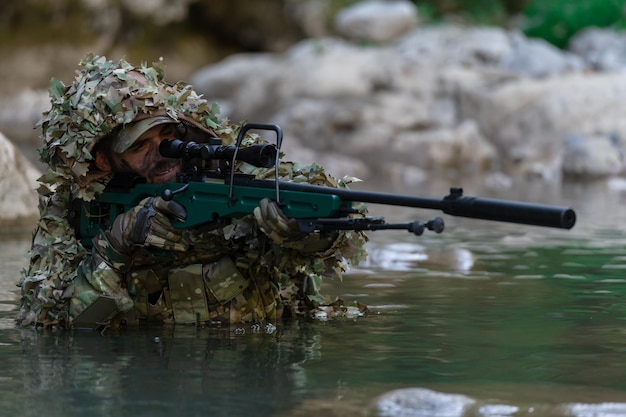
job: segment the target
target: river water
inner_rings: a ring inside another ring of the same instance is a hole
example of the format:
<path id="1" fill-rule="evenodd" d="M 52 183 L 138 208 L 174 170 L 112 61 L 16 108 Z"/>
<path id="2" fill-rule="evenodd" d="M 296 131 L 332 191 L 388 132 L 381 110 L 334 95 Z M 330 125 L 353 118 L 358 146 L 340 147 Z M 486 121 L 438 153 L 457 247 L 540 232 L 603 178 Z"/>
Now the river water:
<path id="1" fill-rule="evenodd" d="M 578 214 L 578 224 L 570 231 L 457 218 L 430 211 L 371 205 L 371 215 L 384 215 L 390 221 L 441 215 L 447 224 L 443 234 L 426 233 L 421 238 L 399 230 L 370 232 L 370 261 L 350 270 L 342 282 L 325 282 L 325 292 L 350 302 L 356 300 L 369 305 L 370 315 L 345 320 L 283 323 L 272 329 L 213 329 L 178 326 L 128 329 L 103 334 L 83 332 L 47 333 L 14 329 L 12 320 L 18 303 L 17 278 L 25 263 L 29 234 L 4 236 L 0 245 L 0 415 L 13 416 L 364 416 L 626 416 L 626 216 L 623 209 L 626 191 L 613 191 L 605 184 L 567 184 L 557 188 L 523 186 L 494 197 L 572 206 Z M 390 402 L 386 396 L 399 392 L 405 402 Z"/>

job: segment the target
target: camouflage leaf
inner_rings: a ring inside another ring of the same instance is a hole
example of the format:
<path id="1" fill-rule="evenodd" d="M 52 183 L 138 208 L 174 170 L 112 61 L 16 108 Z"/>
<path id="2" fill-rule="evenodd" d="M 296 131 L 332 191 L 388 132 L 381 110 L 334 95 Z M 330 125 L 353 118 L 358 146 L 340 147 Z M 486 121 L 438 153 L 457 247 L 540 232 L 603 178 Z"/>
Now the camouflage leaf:
<path id="1" fill-rule="evenodd" d="M 64 84 L 59 80 L 53 77 L 51 81 L 50 94 L 53 99 L 62 97 L 65 92 L 66 88 Z"/>

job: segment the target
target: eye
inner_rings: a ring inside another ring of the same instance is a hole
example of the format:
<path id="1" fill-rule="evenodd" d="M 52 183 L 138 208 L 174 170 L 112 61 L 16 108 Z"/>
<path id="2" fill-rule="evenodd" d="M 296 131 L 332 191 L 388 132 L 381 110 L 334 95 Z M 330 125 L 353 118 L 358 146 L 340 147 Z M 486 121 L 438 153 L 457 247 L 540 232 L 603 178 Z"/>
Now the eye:
<path id="1" fill-rule="evenodd" d="M 168 125 L 166 125 L 162 130 L 160 133 L 160 135 L 166 138 L 174 138 L 176 135 L 176 131 L 178 130 L 174 127 L 176 126 Z"/>
<path id="2" fill-rule="evenodd" d="M 166 140 L 171 140 L 179 138 L 175 129 L 164 129 L 160 134 L 160 142 Z"/>
<path id="3" fill-rule="evenodd" d="M 129 147 L 127 151 L 130 152 L 134 153 L 139 151 L 146 147 L 148 143 L 148 141 L 146 140 L 136 140 L 131 147 Z"/>

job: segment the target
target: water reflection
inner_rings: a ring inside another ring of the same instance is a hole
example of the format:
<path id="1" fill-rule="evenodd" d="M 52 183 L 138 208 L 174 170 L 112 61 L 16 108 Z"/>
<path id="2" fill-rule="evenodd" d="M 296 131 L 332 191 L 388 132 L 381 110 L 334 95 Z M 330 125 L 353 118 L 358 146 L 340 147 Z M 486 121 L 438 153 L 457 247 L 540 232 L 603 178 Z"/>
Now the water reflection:
<path id="1" fill-rule="evenodd" d="M 28 415 L 148 415 L 152 416 L 191 415 L 259 416 L 272 415 L 282 409 L 291 407 L 302 398 L 306 375 L 300 365 L 315 356 L 315 337 L 303 326 L 295 323 L 270 334 L 261 333 L 233 336 L 232 329 L 216 330 L 181 327 L 126 330 L 116 334 L 81 333 L 40 334 L 30 331 L 19 331 L 19 348 L 22 352 L 21 376 L 11 378 L 13 382 L 20 382 L 22 387 L 3 382 L 3 393 L 10 389 L 20 392 L 21 397 L 12 399 L 14 409 L 16 403 L 29 407 Z M 63 414 L 50 411 L 63 409 Z"/>

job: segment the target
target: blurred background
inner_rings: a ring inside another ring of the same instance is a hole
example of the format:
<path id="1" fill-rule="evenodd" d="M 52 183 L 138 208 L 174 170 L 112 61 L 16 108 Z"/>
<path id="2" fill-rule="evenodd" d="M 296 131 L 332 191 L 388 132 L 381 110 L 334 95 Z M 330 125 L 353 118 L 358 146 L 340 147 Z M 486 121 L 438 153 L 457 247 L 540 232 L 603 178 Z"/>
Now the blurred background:
<path id="1" fill-rule="evenodd" d="M 333 35 L 333 20 L 337 12 L 360 0 L 266 0 L 260 3 L 241 0 L 33 0 L 7 0 L 0 4 L 0 39 L 4 62 L 1 69 L 3 78 L 18 76 L 31 86 L 46 88 L 49 75 L 72 72 L 78 59 L 87 50 L 98 49 L 101 54 L 123 54 L 131 61 L 152 59 L 162 56 L 185 62 L 170 62 L 172 76 L 183 77 L 196 69 L 236 52 L 281 52 L 302 38 Z M 582 0 L 575 2 L 563 0 L 414 0 L 423 24 L 446 21 L 514 27 L 518 27 L 530 36 L 540 37 L 560 47 L 566 47 L 569 40 L 577 31 L 590 26 L 621 28 L 624 24 L 623 0 Z M 4 83 L 0 87 L 3 94 L 19 88 L 18 83 Z M 22 58 L 21 67 L 14 60 Z M 33 62 L 25 61 L 30 56 Z"/>
<path id="2" fill-rule="evenodd" d="M 34 206 L 30 190 L 43 167 L 38 162 L 39 131 L 33 127 L 50 104 L 47 91 L 52 76 L 70 84 L 81 59 L 89 53 L 127 59 L 132 63 L 165 61 L 167 81 L 188 80 L 208 100 L 220 104 L 222 118 L 280 124 L 285 134 L 284 149 L 292 160 L 323 165 L 336 176 L 353 175 L 363 179 L 413 187 L 439 180 L 460 184 L 474 180 L 487 190 L 507 192 L 520 183 L 540 182 L 558 185 L 564 181 L 602 181 L 619 190 L 623 189 L 626 94 L 626 38 L 623 33 L 626 0 L 365 0 L 19 0 L 0 2 L 0 132 L 5 147 L 16 146 L 17 156 L 5 151 L 4 189 L 15 190 L 19 181 L 26 184 L 18 211 Z M 0 203 L 15 206 L 15 191 L 8 198 L 0 198 Z"/>
<path id="3" fill-rule="evenodd" d="M 361 0 L 265 0 L 261 2 L 238 0 L 5 0 L 0 5 L 0 45 L 2 56 L 0 93 L 5 94 L 18 91 L 25 86 L 47 89 L 50 76 L 69 80 L 79 59 L 89 52 L 112 56 L 125 56 L 130 62 L 155 60 L 161 57 L 166 57 L 171 78 L 185 78 L 198 69 L 237 52 L 283 52 L 298 41 L 306 38 L 335 35 L 333 22 L 338 12 Z M 582 29 L 593 26 L 620 29 L 624 26 L 624 0 L 581 0 L 574 2 L 562 0 L 414 0 L 421 24 L 451 22 L 472 25 L 491 25 L 522 30 L 526 35 L 544 39 L 560 48 L 566 48 L 571 37 Z"/>

